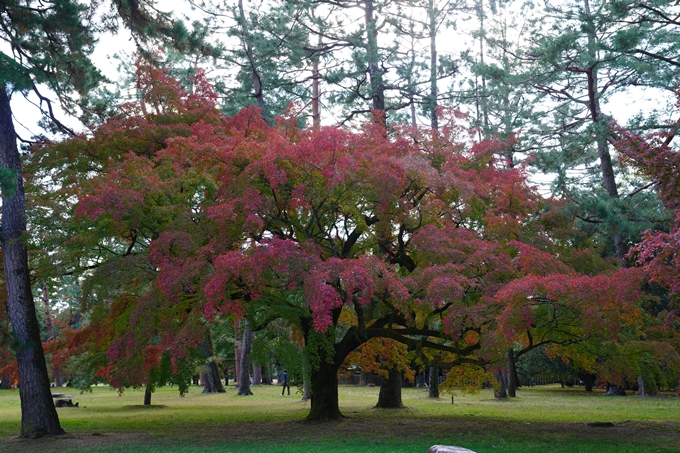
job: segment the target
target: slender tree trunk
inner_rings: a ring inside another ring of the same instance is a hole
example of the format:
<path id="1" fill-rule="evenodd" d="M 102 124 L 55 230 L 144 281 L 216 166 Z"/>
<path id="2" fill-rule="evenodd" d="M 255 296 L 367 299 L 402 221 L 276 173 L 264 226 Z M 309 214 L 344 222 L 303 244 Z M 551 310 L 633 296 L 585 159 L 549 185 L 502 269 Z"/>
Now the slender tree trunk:
<path id="1" fill-rule="evenodd" d="M 8 312 L 14 335 L 16 357 L 20 381 L 20 395 L 22 416 L 20 437 L 36 437 L 44 435 L 58 435 L 63 433 L 51 394 L 49 379 L 40 336 L 40 330 L 35 311 L 35 307 L 31 288 L 26 243 L 25 195 L 23 185 L 20 157 L 16 143 L 16 135 L 13 124 L 9 97 L 4 84 L 0 89 L 0 165 L 16 172 L 16 187 L 10 199 L 7 192 L 3 192 L 0 237 L 3 254 L 5 283 L 6 287 Z"/>
<path id="2" fill-rule="evenodd" d="M 238 395 L 243 396 L 247 396 L 253 394 L 250 388 L 250 376 L 249 372 L 250 366 L 251 338 L 252 340 L 252 328 L 250 324 L 247 320 L 244 320 L 242 327 L 243 334 L 241 347 L 240 364 L 240 373 L 238 381 Z"/>
<path id="3" fill-rule="evenodd" d="M 261 366 L 257 365 L 253 365 L 253 385 L 261 385 L 262 381 L 262 370 Z"/>
<path id="4" fill-rule="evenodd" d="M 374 0 L 364 0 L 365 21 L 367 40 L 367 52 L 369 81 L 370 83 L 372 103 L 372 109 L 382 116 L 376 119 L 386 126 L 385 109 L 385 103 L 383 77 L 383 72 L 380 66 L 380 61 L 378 43 L 378 31 L 374 14 Z"/>
<path id="5" fill-rule="evenodd" d="M 435 364 L 429 368 L 429 379 L 428 398 L 440 398 L 439 389 L 439 366 Z"/>
<path id="6" fill-rule="evenodd" d="M 43 279 L 43 298 L 44 308 L 46 327 L 49 333 L 50 337 L 47 341 L 54 341 L 56 337 L 54 329 L 53 318 L 51 312 L 51 308 L 49 300 L 49 293 L 47 285 Z M 55 380 L 55 387 L 62 387 L 63 385 L 60 374 L 60 370 L 58 366 L 54 364 L 53 360 L 53 372 Z"/>
<path id="7" fill-rule="evenodd" d="M 482 75 L 481 79 L 482 89 L 481 96 L 479 96 L 479 105 L 481 106 L 481 110 L 483 123 L 483 134 L 486 139 L 489 133 L 489 121 L 486 85 L 485 75 Z M 485 17 L 483 0 L 479 0 L 478 7 L 478 16 L 480 23 L 479 33 L 480 49 L 480 61 L 481 65 L 484 65 L 484 46 L 485 32 L 484 21 Z"/>
<path id="8" fill-rule="evenodd" d="M 312 63 L 312 122 L 313 130 L 317 131 L 320 129 L 321 125 L 320 102 L 319 101 L 319 60 L 318 56 L 314 56 Z M 321 43 L 321 38 L 319 35 L 319 46 Z"/>
<path id="9" fill-rule="evenodd" d="M 606 120 L 601 113 L 600 103 L 598 89 L 598 71 L 596 62 L 597 58 L 597 37 L 593 28 L 587 35 L 588 43 L 588 51 L 591 62 L 591 67 L 586 71 L 588 90 L 588 99 L 590 113 L 596 136 L 596 141 L 600 165 L 604 188 L 611 199 L 620 199 L 614 173 L 607 135 L 608 126 Z M 614 246 L 616 255 L 619 259 L 624 260 L 628 250 L 624 235 L 618 230 L 614 236 Z M 591 26 L 593 23 L 590 8 L 589 0 L 584 0 L 584 11 Z"/>
<path id="10" fill-rule="evenodd" d="M 401 388 L 402 384 L 401 377 L 401 373 L 395 368 L 389 368 L 387 379 L 383 379 L 381 384 L 378 401 L 376 405 L 377 408 L 403 408 L 401 393 Z"/>
<path id="11" fill-rule="evenodd" d="M 5 390 L 9 389 L 9 384 L 10 378 L 8 377 L 10 376 L 4 375 L 0 378 L 0 390 Z"/>
<path id="12" fill-rule="evenodd" d="M 437 115 L 438 97 L 437 72 L 438 65 L 437 60 L 436 36 L 437 32 L 436 12 L 435 7 L 434 0 L 429 0 L 428 7 L 430 42 L 430 86 L 429 105 L 432 131 L 438 131 L 438 119 Z"/>
<path id="13" fill-rule="evenodd" d="M 306 420 L 311 421 L 329 421 L 341 419 L 343 416 L 339 410 L 338 389 L 338 366 L 334 364 L 330 364 L 321 359 L 318 368 L 311 370 L 311 408 Z"/>
<path id="14" fill-rule="evenodd" d="M 510 348 L 507 353 L 508 361 L 508 385 L 507 392 L 509 397 L 514 398 L 516 397 L 516 390 L 518 386 L 518 377 L 516 367 L 516 363 L 517 359 L 514 354 L 514 349 Z"/>
<path id="15" fill-rule="evenodd" d="M 507 393 L 506 380 L 505 372 L 501 369 L 498 369 L 494 374 L 495 377 L 499 384 L 499 388 L 494 388 L 494 397 L 499 399 L 508 397 Z"/>
<path id="16" fill-rule="evenodd" d="M 359 382 L 359 386 L 367 386 L 368 382 L 368 373 L 362 370 L 360 376 Z"/>
<path id="17" fill-rule="evenodd" d="M 152 393 L 148 384 L 145 388 L 144 401 L 143 405 L 151 405 Z"/>
<path id="18" fill-rule="evenodd" d="M 264 111 L 265 105 L 260 77 L 255 64 L 252 40 L 249 30 L 243 6 L 243 0 L 238 0 L 239 18 L 241 29 L 241 40 L 245 50 L 246 55 L 248 59 L 248 64 L 250 68 L 253 86 L 253 96 L 256 100 L 258 106 Z"/>
<path id="19" fill-rule="evenodd" d="M 241 336 L 240 321 L 234 321 L 234 378 L 235 384 L 239 382 L 240 376 L 241 347 Z"/>
<path id="20" fill-rule="evenodd" d="M 261 371 L 261 384 L 264 385 L 271 385 L 272 383 L 271 366 L 268 364 L 270 363 L 266 363 L 260 367 Z"/>

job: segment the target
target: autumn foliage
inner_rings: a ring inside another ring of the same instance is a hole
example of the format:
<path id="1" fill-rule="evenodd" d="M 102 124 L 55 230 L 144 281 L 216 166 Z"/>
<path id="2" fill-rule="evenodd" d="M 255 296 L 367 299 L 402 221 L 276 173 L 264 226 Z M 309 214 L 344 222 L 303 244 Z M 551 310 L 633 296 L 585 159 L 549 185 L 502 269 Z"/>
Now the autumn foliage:
<path id="1" fill-rule="evenodd" d="M 361 362 L 361 354 L 389 362 L 391 352 L 432 348 L 446 352 L 452 365 L 461 364 L 460 376 L 473 376 L 469 368 L 501 361 L 507 348 L 539 335 L 552 344 L 571 345 L 607 336 L 614 339 L 640 321 L 641 275 L 634 269 L 612 269 L 598 275 L 585 275 L 568 260 L 578 253 L 567 251 L 564 224 L 557 233 L 548 227 L 546 202 L 527 183 L 522 167 L 506 169 L 501 155 L 509 144 L 496 140 L 474 142 L 458 112 L 442 112 L 441 133 L 421 131 L 417 142 L 409 129 L 370 123 L 359 131 L 329 127 L 316 131 L 297 128 L 294 117 L 279 118 L 273 126 L 264 122 L 256 108 L 248 108 L 229 119 L 215 108 L 216 97 L 200 71 L 194 79 L 192 93 L 186 93 L 166 71 L 138 65 L 140 101 L 122 106 L 122 114 L 85 136 L 41 148 L 31 157 L 32 187 L 45 189 L 43 201 L 66 211 L 69 236 L 58 249 L 63 266 L 82 273 L 87 266 L 86 305 L 96 307 L 92 324 L 75 337 L 73 345 L 92 343 L 102 353 L 99 374 L 118 386 L 140 385 L 165 352 L 176 364 L 204 339 L 205 325 L 230 317 L 247 317 L 261 323 L 280 318 L 292 321 L 315 350 L 337 369 L 350 353 L 363 344 L 350 361 Z M 41 187 L 40 177 L 50 173 L 59 187 Z"/>

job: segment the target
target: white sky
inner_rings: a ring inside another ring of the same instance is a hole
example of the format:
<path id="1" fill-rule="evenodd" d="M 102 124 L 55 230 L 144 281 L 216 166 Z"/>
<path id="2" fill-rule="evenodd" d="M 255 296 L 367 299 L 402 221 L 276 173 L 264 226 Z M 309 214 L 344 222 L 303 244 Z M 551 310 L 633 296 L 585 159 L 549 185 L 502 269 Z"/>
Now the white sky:
<path id="1" fill-rule="evenodd" d="M 613 95 L 609 103 L 603 105 L 603 110 L 617 120 L 620 124 L 624 124 L 632 117 L 641 111 L 648 110 L 661 107 L 669 101 L 669 96 L 659 90 L 632 88 L 626 92 Z M 134 52 L 134 44 L 127 30 L 122 27 L 117 36 L 109 35 L 101 36 L 92 58 L 105 76 L 114 81 L 119 80 L 119 61 L 114 58 L 115 54 L 124 53 L 129 55 Z M 40 113 L 37 107 L 24 99 L 21 94 L 15 93 L 12 99 L 12 108 L 14 113 L 17 132 L 22 138 L 27 139 L 36 134 L 44 133 L 37 124 L 40 119 Z M 438 51 L 439 55 L 447 54 L 452 55 L 458 55 L 464 47 L 471 45 L 469 36 L 460 32 L 445 30 L 443 34 L 438 40 Z M 183 0 L 167 0 L 161 3 L 164 8 L 169 11 L 174 9 L 176 17 L 191 15 L 196 19 L 197 12 L 191 10 L 187 3 Z M 60 120 L 76 130 L 83 129 L 78 121 L 65 115 L 60 115 Z M 473 21 L 466 23 L 458 21 L 459 29 L 473 26 Z M 37 102 L 37 96 L 33 95 L 28 97 L 33 103 Z M 244 5 L 248 8 L 249 1 Z"/>

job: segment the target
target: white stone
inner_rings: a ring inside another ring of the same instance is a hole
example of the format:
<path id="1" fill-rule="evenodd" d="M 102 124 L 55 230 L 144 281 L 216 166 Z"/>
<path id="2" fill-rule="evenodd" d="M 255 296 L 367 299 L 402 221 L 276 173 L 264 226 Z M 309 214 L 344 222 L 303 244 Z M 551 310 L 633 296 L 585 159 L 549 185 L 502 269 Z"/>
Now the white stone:
<path id="1" fill-rule="evenodd" d="M 461 447 L 455 446 L 435 445 L 429 448 L 428 453 L 475 453 L 474 451 Z"/>

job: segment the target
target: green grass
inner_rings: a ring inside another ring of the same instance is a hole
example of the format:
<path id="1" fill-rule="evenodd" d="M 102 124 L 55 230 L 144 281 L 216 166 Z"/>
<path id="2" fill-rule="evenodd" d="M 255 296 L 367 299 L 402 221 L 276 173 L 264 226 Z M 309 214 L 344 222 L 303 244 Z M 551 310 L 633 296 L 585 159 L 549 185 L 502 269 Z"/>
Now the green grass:
<path id="1" fill-rule="evenodd" d="M 143 391 L 128 391 L 122 396 L 107 388 L 99 387 L 91 393 L 80 394 L 72 389 L 61 390 L 72 395 L 81 407 L 58 409 L 62 425 L 69 435 L 36 440 L 18 440 L 20 412 L 18 391 L 0 391 L 0 452 L 58 451 L 87 453 L 180 452 L 262 452 L 266 453 L 309 452 L 337 453 L 368 452 L 425 453 L 432 444 L 463 446 L 479 453 L 494 452 L 617 453 L 680 452 L 680 398 L 603 397 L 601 393 L 587 394 L 581 389 L 565 389 L 546 387 L 520 390 L 518 398 L 505 401 L 494 400 L 490 391 L 468 396 L 456 395 L 454 405 L 449 394 L 433 402 L 423 389 L 403 389 L 404 410 L 379 410 L 371 408 L 377 400 L 378 388 L 340 387 L 340 406 L 347 418 L 335 423 L 316 424 L 303 421 L 310 407 L 300 401 L 299 395 L 280 397 L 280 387 L 253 386 L 254 397 L 238 397 L 231 386 L 226 394 L 203 395 L 197 386 L 181 399 L 173 388 L 163 388 L 154 394 L 151 408 L 142 407 Z M 610 422 L 612 427 L 590 427 L 593 422 Z"/>

